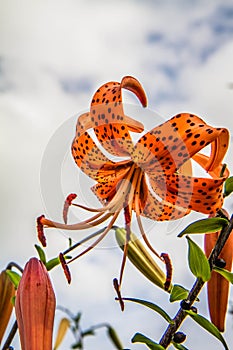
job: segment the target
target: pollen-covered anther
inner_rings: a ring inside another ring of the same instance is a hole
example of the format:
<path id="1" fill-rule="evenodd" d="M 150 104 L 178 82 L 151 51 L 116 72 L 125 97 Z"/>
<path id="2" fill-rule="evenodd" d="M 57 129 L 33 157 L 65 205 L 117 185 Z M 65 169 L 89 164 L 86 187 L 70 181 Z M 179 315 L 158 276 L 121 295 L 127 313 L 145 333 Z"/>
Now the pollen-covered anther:
<path id="1" fill-rule="evenodd" d="M 66 225 L 67 223 L 68 212 L 70 205 L 71 207 L 72 202 L 77 196 L 76 194 L 72 193 L 68 195 L 64 203 L 63 212 L 63 219 L 65 223 Z"/>
<path id="2" fill-rule="evenodd" d="M 42 219 L 46 217 L 43 215 L 41 215 L 41 216 L 37 218 L 37 228 L 38 238 L 41 243 L 44 246 L 42 247 L 46 247 L 46 238 L 44 234 L 44 226 L 42 222 Z"/>
<path id="3" fill-rule="evenodd" d="M 166 280 L 164 284 L 164 287 L 165 291 L 169 291 L 170 287 L 171 287 L 172 271 L 172 265 L 171 260 L 168 254 L 167 253 L 163 253 L 162 252 L 161 257 L 163 260 L 166 266 L 166 270 L 167 272 L 166 276 Z"/>
<path id="4" fill-rule="evenodd" d="M 118 300 L 120 304 L 121 310 L 124 311 L 124 304 L 121 294 L 120 290 L 120 286 L 118 282 L 117 278 L 114 278 L 113 280 L 113 284 L 115 291 L 116 289 L 117 296 L 116 300 Z"/>
<path id="5" fill-rule="evenodd" d="M 67 280 L 70 285 L 71 282 L 71 274 L 66 262 L 66 261 L 63 254 L 61 252 L 59 255 L 59 259 L 61 264 Z"/>

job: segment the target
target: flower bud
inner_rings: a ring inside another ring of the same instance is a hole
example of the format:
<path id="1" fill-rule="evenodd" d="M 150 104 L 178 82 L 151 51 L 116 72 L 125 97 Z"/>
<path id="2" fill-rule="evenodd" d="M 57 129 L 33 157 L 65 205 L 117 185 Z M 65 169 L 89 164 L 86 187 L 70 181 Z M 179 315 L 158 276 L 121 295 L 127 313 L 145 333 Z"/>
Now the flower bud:
<path id="1" fill-rule="evenodd" d="M 0 345 L 2 340 L 2 339 L 10 318 L 13 307 L 12 298 L 14 297 L 15 293 L 15 288 L 13 284 L 8 276 L 6 272 L 6 270 L 3 270 L 0 275 Z"/>
<path id="2" fill-rule="evenodd" d="M 52 339 L 54 319 L 56 300 L 52 285 L 47 271 L 43 263 L 36 258 L 31 258 L 26 265 L 17 291 L 15 308 L 22 350 L 52 350 Z"/>
<path id="3" fill-rule="evenodd" d="M 140 272 L 153 283 L 159 287 L 165 290 L 166 275 L 155 261 L 151 256 L 139 239 L 131 232 L 131 239 L 128 243 L 127 255 L 129 259 Z M 126 230 L 118 227 L 115 231 L 116 239 L 120 247 L 124 247 L 126 240 Z M 173 286 L 169 285 L 169 292 Z"/>
<path id="4" fill-rule="evenodd" d="M 209 311 L 211 320 L 214 325 L 219 329 L 219 331 L 223 332 L 225 327 L 225 320 L 228 302 L 229 287 L 229 283 L 226 279 L 216 272 L 212 271 L 211 275 L 211 279 L 207 282 L 208 298 Z M 218 261 L 225 261 L 225 270 L 231 271 L 233 254 L 233 230 L 230 235 L 219 256 Z M 219 235 L 219 231 L 214 233 L 208 234 L 205 235 L 205 252 L 207 257 L 209 256 L 217 241 Z"/>
<path id="5" fill-rule="evenodd" d="M 59 328 L 58 329 L 56 338 L 55 343 L 53 350 L 57 350 L 62 342 L 70 326 L 70 322 L 69 319 L 65 318 L 62 318 L 59 324 Z"/>

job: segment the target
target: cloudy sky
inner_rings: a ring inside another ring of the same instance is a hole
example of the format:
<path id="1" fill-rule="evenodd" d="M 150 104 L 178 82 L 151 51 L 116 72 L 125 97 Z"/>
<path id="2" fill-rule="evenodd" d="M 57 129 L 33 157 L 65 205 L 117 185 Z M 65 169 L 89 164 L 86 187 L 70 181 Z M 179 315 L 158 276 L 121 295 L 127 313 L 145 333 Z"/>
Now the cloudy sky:
<path id="1" fill-rule="evenodd" d="M 96 89 L 105 82 L 113 80 L 120 81 L 123 76 L 132 75 L 139 79 L 147 92 L 149 109 L 158 112 L 165 120 L 179 112 L 187 111 L 198 115 L 214 126 L 223 126 L 233 130 L 232 106 L 233 94 L 233 5 L 231 0 L 196 1 L 122 0 L 73 0 L 61 1 L 12 0 L 0 2 L 0 105 L 1 127 L 0 131 L 1 177 L 1 269 L 9 261 L 14 260 L 23 265 L 35 252 L 34 245 L 36 241 L 35 218 L 43 212 L 59 219 L 61 215 L 62 202 L 67 193 L 79 191 L 84 198 L 88 195 L 83 189 L 84 177 L 80 176 L 68 150 L 74 133 L 76 116 L 88 108 L 91 98 Z M 106 320 L 116 328 L 126 347 L 134 349 L 145 349 L 143 345 L 131 345 L 130 339 L 137 330 L 158 341 L 166 325 L 159 316 L 138 306 L 128 305 L 123 315 L 114 301 L 115 295 L 112 286 L 112 278 L 118 276 L 122 252 L 115 248 L 114 240 L 109 238 L 102 246 L 79 260 L 71 266 L 73 281 L 71 286 L 67 286 L 60 267 L 51 273 L 59 304 L 83 313 L 83 328 Z M 185 269 L 186 249 L 185 240 L 177 240 L 175 230 L 180 231 L 195 215 L 174 224 L 163 226 L 147 222 L 150 239 L 159 251 L 170 251 L 175 269 L 174 281 L 190 288 L 194 280 L 190 273 Z M 142 277 L 129 263 L 126 268 L 123 289 L 125 295 L 147 299 L 163 305 L 173 315 L 179 305 L 167 305 L 167 298 Z M 190 335 L 185 345 L 192 350 L 206 348 L 222 349 L 221 344 L 188 320 L 181 328 Z M 52 258 L 68 244 L 62 232 L 49 231 L 47 254 Z M 98 337 L 87 339 L 85 350 L 112 348 L 103 331 L 99 331 Z M 231 347 L 233 322 L 229 316 L 226 337 Z M 205 291 L 199 309 L 203 315 L 208 315 L 205 303 Z M 232 171 L 232 143 L 227 159 Z M 72 341 L 69 335 L 62 349 L 66 350 Z M 128 103 L 138 103 L 131 95 L 127 94 Z M 232 210 L 232 201 L 226 200 L 226 207 Z M 201 237 L 197 237 L 197 242 L 201 243 Z M 16 340 L 15 349 L 20 348 Z"/>

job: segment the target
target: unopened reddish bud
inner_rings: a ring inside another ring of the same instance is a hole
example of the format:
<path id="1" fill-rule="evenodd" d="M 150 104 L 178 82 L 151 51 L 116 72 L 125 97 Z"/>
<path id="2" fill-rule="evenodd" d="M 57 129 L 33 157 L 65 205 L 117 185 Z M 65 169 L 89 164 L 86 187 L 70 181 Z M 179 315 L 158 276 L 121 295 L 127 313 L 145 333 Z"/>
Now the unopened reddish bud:
<path id="1" fill-rule="evenodd" d="M 13 307 L 12 300 L 15 294 L 15 288 L 13 284 L 8 276 L 5 269 L 0 274 L 0 345 L 2 340 L 2 339 L 8 324 L 12 311 Z"/>
<path id="2" fill-rule="evenodd" d="M 15 308 L 20 337 L 21 346 L 22 350 L 52 350 L 52 339 L 54 319 L 56 301 L 52 285 L 47 271 L 43 263 L 36 258 L 31 258 L 26 265 L 17 291 Z"/>
<path id="3" fill-rule="evenodd" d="M 219 331 L 223 332 L 225 328 L 225 319 L 227 310 L 229 290 L 229 283 L 226 279 L 216 272 L 212 271 L 211 275 L 211 279 L 207 282 L 208 300 L 209 311 L 211 320 L 214 325 L 219 329 Z M 215 262 L 217 267 L 220 262 L 224 262 L 224 268 L 229 271 L 231 271 L 233 255 L 233 231 L 232 231 L 218 258 Z M 207 234 L 205 236 L 205 253 L 208 258 L 217 241 L 219 235 L 219 231 L 215 233 Z"/>

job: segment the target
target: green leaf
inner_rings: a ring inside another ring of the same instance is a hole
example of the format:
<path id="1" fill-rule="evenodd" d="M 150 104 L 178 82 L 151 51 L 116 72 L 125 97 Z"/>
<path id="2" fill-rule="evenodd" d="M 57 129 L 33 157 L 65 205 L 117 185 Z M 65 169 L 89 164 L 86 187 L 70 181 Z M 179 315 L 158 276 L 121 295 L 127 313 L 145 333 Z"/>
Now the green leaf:
<path id="1" fill-rule="evenodd" d="M 120 340 L 115 330 L 110 325 L 108 328 L 108 335 L 112 342 L 115 346 L 116 349 L 121 350 L 123 349 L 123 345 L 122 345 Z"/>
<path id="2" fill-rule="evenodd" d="M 15 307 L 16 296 L 13 296 L 11 300 L 12 303 Z"/>
<path id="3" fill-rule="evenodd" d="M 183 286 L 179 285 L 174 285 L 171 291 L 170 298 L 170 302 L 172 302 L 180 300 L 186 299 L 189 293 L 189 290 L 185 289 Z"/>
<path id="4" fill-rule="evenodd" d="M 230 272 L 222 268 L 216 267 L 215 267 L 212 269 L 221 275 L 232 284 L 233 284 L 233 273 Z"/>
<path id="5" fill-rule="evenodd" d="M 36 244 L 34 245 L 36 249 L 40 259 L 44 264 L 45 266 L 46 264 L 46 256 L 44 250 L 38 245 Z"/>
<path id="6" fill-rule="evenodd" d="M 230 177 L 225 181 L 224 188 L 224 197 L 228 196 L 229 195 L 233 192 L 233 176 L 231 177 Z"/>
<path id="7" fill-rule="evenodd" d="M 147 345 L 149 349 L 154 350 L 164 350 L 164 347 L 156 343 L 149 338 L 140 333 L 136 333 L 132 339 L 131 340 L 132 343 L 137 343 L 137 342 L 146 344 Z"/>
<path id="8" fill-rule="evenodd" d="M 10 270 L 6 270 L 6 272 L 11 281 L 14 285 L 17 290 L 18 286 L 18 285 L 20 281 L 21 277 L 18 273 L 15 272 Z"/>
<path id="9" fill-rule="evenodd" d="M 124 301 L 131 301 L 142 305 L 147 307 L 160 314 L 168 323 L 172 324 L 174 323 L 172 319 L 170 317 L 162 308 L 155 304 L 154 303 L 139 299 L 133 298 L 123 298 Z"/>
<path id="10" fill-rule="evenodd" d="M 189 292 L 189 290 L 180 285 L 174 285 L 171 291 L 169 302 L 173 302 L 181 300 L 185 300 L 188 296 Z M 196 297 L 196 301 L 199 301 L 198 297 L 197 299 Z"/>
<path id="11" fill-rule="evenodd" d="M 55 267 L 60 264 L 60 260 L 57 256 L 56 258 L 54 258 L 50 260 L 45 264 L 47 271 L 49 271 Z M 65 259 L 69 259 L 72 257 L 70 256 L 64 256 Z"/>
<path id="12" fill-rule="evenodd" d="M 56 266 L 60 264 L 60 261 L 58 257 L 57 257 L 55 258 L 54 258 L 50 260 L 46 263 L 46 267 L 47 271 L 49 271 Z"/>
<path id="13" fill-rule="evenodd" d="M 172 345 L 177 349 L 182 350 L 188 350 L 188 348 L 187 348 L 181 344 L 180 344 L 173 342 L 172 341 Z"/>
<path id="14" fill-rule="evenodd" d="M 210 278 L 211 276 L 211 272 L 208 260 L 201 248 L 193 241 L 187 236 L 186 236 L 188 243 L 189 247 L 188 256 L 189 267 L 191 271 L 197 278 L 201 278 L 204 282 L 207 282 Z"/>
<path id="15" fill-rule="evenodd" d="M 178 237 L 182 237 L 186 234 L 205 234 L 220 231 L 224 226 L 228 225 L 228 220 L 223 218 L 215 217 L 212 218 L 202 219 L 195 222 L 187 226 L 178 236 Z"/>
<path id="16" fill-rule="evenodd" d="M 229 350 L 227 345 L 222 335 L 216 326 L 208 320 L 202 316 L 193 312 L 194 311 L 189 310 L 185 312 L 189 314 L 194 321 L 195 321 L 202 327 L 211 334 L 215 337 L 222 342 L 223 345 L 226 350 Z"/>

